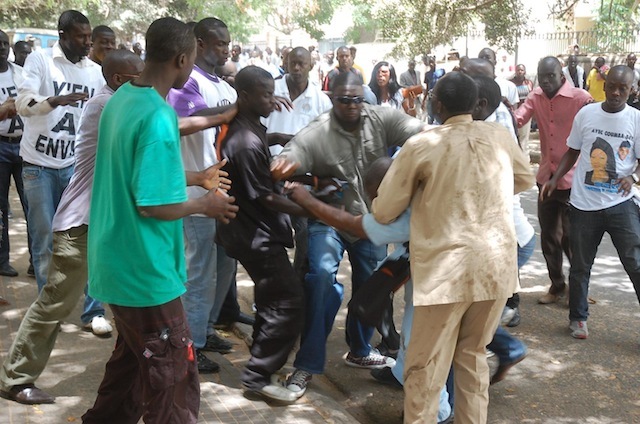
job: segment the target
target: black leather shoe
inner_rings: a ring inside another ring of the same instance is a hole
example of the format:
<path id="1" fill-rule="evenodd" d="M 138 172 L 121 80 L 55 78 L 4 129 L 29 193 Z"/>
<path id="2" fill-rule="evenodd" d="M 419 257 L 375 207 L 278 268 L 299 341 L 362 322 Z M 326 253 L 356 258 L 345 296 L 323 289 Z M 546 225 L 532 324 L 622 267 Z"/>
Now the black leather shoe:
<path id="1" fill-rule="evenodd" d="M 255 318 L 252 316 L 248 314 L 242 312 L 238 315 L 237 322 L 238 322 L 249 325 L 249 326 L 253 326 L 255 322 Z"/>
<path id="2" fill-rule="evenodd" d="M 390 367 L 385 367 L 380 369 L 372 369 L 370 373 L 378 382 L 398 388 L 402 389 L 403 385 L 395 378 Z"/>
<path id="3" fill-rule="evenodd" d="M 7 263 L 0 266 L 0 275 L 5 276 L 11 277 L 15 277 L 18 276 L 18 272 L 10 265 Z"/>
<path id="4" fill-rule="evenodd" d="M 30 264 L 27 271 L 27 275 L 31 277 L 35 277 L 35 272 L 33 264 Z"/>
<path id="5" fill-rule="evenodd" d="M 215 362 L 211 360 L 198 348 L 196 351 L 196 356 L 197 362 L 198 372 L 202 374 L 211 373 L 215 373 L 219 371 L 219 365 Z"/>
<path id="6" fill-rule="evenodd" d="M 213 335 L 207 336 L 205 345 L 200 350 L 206 351 L 217 352 L 223 354 L 229 353 L 233 351 L 233 344 L 226 340 L 216 334 L 211 334 Z"/>
<path id="7" fill-rule="evenodd" d="M 0 397 L 20 403 L 29 405 L 40 404 L 50 404 L 55 402 L 55 398 L 32 384 L 24 385 L 13 386 L 8 392 L 4 391 L 0 391 Z"/>

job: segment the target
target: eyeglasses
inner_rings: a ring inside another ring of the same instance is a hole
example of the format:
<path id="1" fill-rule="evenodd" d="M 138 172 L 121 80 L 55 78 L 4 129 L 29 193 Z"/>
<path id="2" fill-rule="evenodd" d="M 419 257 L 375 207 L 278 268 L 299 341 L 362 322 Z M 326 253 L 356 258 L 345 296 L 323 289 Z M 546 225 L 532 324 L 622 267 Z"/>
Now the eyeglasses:
<path id="1" fill-rule="evenodd" d="M 340 103 L 345 105 L 356 104 L 360 104 L 364 102 L 364 97 L 362 96 L 339 96 L 334 98 Z"/>

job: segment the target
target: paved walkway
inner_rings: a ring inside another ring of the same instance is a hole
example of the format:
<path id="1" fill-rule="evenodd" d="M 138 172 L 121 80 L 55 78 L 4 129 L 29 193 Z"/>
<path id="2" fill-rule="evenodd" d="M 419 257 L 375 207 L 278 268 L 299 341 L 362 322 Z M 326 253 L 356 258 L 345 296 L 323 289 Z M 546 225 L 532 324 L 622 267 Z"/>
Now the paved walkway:
<path id="1" fill-rule="evenodd" d="M 28 406 L 0 399 L 0 424 L 48 423 L 81 422 L 80 416 L 94 403 L 98 386 L 103 376 L 104 366 L 113 348 L 115 337 L 104 339 L 82 330 L 80 318 L 83 306 L 80 300 L 75 310 L 63 325 L 47 368 L 38 380 L 37 385 L 56 397 L 56 404 Z M 340 406 L 331 396 L 336 397 L 330 386 L 314 381 L 314 391 L 294 405 L 286 407 L 270 405 L 260 400 L 250 400 L 244 397 L 240 381 L 240 372 L 249 357 L 247 346 L 238 336 L 248 337 L 251 328 L 240 324 L 235 330 L 223 333 L 236 343 L 235 352 L 223 356 L 216 353 L 206 354 L 221 365 L 221 372 L 201 376 L 201 403 L 199 423 L 262 423 L 266 424 L 283 423 L 351 423 L 358 422 Z M 11 305 L 0 308 L 0 360 L 4 360 L 17 331 L 22 317 L 31 303 L 36 297 L 36 283 L 34 278 L 27 277 L 28 258 L 25 221 L 14 193 L 12 191 L 12 206 L 15 216 L 10 220 L 11 262 L 21 275 L 14 278 L 0 277 L 0 295 L 9 301 Z"/>

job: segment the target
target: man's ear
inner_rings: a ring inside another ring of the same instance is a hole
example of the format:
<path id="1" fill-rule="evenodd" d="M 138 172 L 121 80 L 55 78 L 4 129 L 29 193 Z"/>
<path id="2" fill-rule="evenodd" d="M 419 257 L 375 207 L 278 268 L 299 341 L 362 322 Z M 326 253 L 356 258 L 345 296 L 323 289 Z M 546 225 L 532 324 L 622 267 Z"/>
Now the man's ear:
<path id="1" fill-rule="evenodd" d="M 187 55 L 184 53 L 180 53 L 182 54 L 177 55 L 175 60 L 176 66 L 179 69 L 181 69 L 185 67 L 187 62 Z"/>

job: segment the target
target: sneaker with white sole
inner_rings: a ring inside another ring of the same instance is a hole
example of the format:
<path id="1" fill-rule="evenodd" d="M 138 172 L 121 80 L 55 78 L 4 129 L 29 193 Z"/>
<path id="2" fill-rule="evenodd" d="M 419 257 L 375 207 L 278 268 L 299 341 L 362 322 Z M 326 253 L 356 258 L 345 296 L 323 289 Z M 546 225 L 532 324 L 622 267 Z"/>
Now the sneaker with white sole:
<path id="1" fill-rule="evenodd" d="M 312 374 L 308 372 L 298 369 L 296 369 L 292 375 L 288 379 L 286 388 L 300 397 L 304 394 L 307 388 L 308 384 L 312 379 Z"/>
<path id="2" fill-rule="evenodd" d="M 90 322 L 84 325 L 84 328 L 91 332 L 95 335 L 100 336 L 104 336 L 110 334 L 113 330 L 113 329 L 109 321 L 104 318 L 106 317 L 99 315 L 92 318 Z"/>
<path id="3" fill-rule="evenodd" d="M 571 321 L 569 327 L 571 331 L 571 337 L 578 339 L 587 339 L 588 335 L 588 329 L 586 321 Z"/>
<path id="4" fill-rule="evenodd" d="M 275 374 L 271 376 L 271 383 L 258 390 L 252 389 L 248 389 L 248 392 L 257 394 L 267 401 L 274 401 L 281 404 L 293 404 L 300 396 L 286 388 L 283 384 L 286 384 L 286 380 Z"/>
<path id="5" fill-rule="evenodd" d="M 377 369 L 387 367 L 393 367 L 396 361 L 394 359 L 380 354 L 376 350 L 371 350 L 368 356 L 362 357 L 357 357 L 353 355 L 349 352 L 343 357 L 346 365 L 352 367 L 368 369 Z"/>

